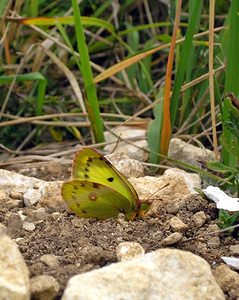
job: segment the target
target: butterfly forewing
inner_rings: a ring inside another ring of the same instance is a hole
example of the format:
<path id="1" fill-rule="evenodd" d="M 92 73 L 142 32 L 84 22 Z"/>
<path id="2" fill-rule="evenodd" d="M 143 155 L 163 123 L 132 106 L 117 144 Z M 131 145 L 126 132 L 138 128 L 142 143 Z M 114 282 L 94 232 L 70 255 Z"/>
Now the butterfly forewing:
<path id="1" fill-rule="evenodd" d="M 136 192 L 132 185 L 128 181 L 109 161 L 96 151 L 90 148 L 84 148 L 76 154 L 75 159 L 73 165 L 73 169 L 72 174 L 74 179 L 78 179 L 91 182 L 100 184 L 108 187 L 115 191 L 119 194 L 126 198 L 130 202 L 133 209 L 137 210 L 138 197 Z"/>
<path id="2" fill-rule="evenodd" d="M 123 213 L 126 215 L 130 215 L 132 211 L 131 203 L 122 195 L 108 187 L 100 184 L 86 181 L 78 180 L 74 180 L 67 182 L 63 183 L 61 192 L 64 199 L 69 209 L 81 217 L 85 218 L 89 218 L 91 217 L 99 219 L 104 219 L 112 217 L 117 217 L 119 213 Z"/>

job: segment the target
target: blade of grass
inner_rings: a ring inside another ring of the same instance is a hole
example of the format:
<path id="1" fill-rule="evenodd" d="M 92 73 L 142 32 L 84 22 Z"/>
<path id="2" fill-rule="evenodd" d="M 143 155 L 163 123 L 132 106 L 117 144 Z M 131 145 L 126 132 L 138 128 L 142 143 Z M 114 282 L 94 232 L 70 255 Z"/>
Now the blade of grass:
<path id="1" fill-rule="evenodd" d="M 171 106 L 170 110 L 171 114 L 171 118 L 172 126 L 174 126 L 176 118 L 178 114 L 179 108 L 180 90 L 184 80 L 187 68 L 192 68 L 192 66 L 189 66 L 187 62 L 188 62 L 188 57 L 191 55 L 193 47 L 192 40 L 193 42 L 193 36 L 196 31 L 198 27 L 201 13 L 200 13 L 202 6 L 203 1 L 201 0 L 195 1 L 191 0 L 193 1 L 193 5 L 188 27 L 184 42 L 183 44 L 181 53 L 180 58 L 180 66 L 177 71 L 175 79 L 174 86 L 171 99 Z M 187 107 L 187 103 L 183 103 L 183 107 Z"/>
<path id="2" fill-rule="evenodd" d="M 239 19 L 238 15 L 239 7 L 239 0 L 232 0 L 229 15 L 228 26 L 229 24 L 228 35 L 226 40 L 227 45 L 224 44 L 224 48 L 226 51 L 227 65 L 225 73 L 225 93 L 230 92 L 234 93 L 237 96 L 239 93 L 239 70 L 238 66 L 239 56 Z M 237 163 L 238 158 L 223 147 L 222 152 L 222 159 L 223 163 L 229 166 L 234 167 Z M 223 123 L 223 134 L 227 136 L 231 135 L 230 131 L 228 131 L 226 127 Z M 233 143 L 233 136 L 227 140 L 231 140 Z M 224 116 L 225 121 L 226 116 Z M 233 147 L 233 145 L 230 146 Z"/>
<path id="3" fill-rule="evenodd" d="M 90 64 L 90 60 L 85 38 L 81 21 L 80 11 L 77 0 L 72 0 L 72 4 L 74 15 L 75 27 L 78 50 L 81 58 L 81 70 L 84 82 L 86 97 L 88 114 L 91 125 L 94 138 L 96 142 L 104 142 L 103 127 L 103 123 L 100 114 L 99 104 L 98 102 L 96 90 L 93 80 L 93 76 Z"/>
<path id="4" fill-rule="evenodd" d="M 36 115 L 41 115 L 43 111 L 43 107 L 45 94 L 47 82 L 46 78 L 41 74 L 38 72 L 33 72 L 35 73 L 22 74 L 15 76 L 17 75 L 14 75 L 0 76 L 0 84 L 6 84 L 11 83 L 14 79 L 18 82 L 27 81 L 37 81 L 38 83 L 38 92 L 36 110 Z"/>
<path id="5" fill-rule="evenodd" d="M 177 5 L 175 20 L 175 21 L 172 38 L 168 59 L 166 73 L 166 77 L 164 94 L 163 111 L 162 129 L 162 133 L 160 137 L 160 147 L 159 152 L 167 156 L 169 144 L 171 136 L 171 126 L 170 105 L 170 94 L 171 90 L 172 72 L 174 56 L 174 52 L 176 43 L 177 33 L 179 25 L 180 17 L 181 12 L 182 0 L 178 0 Z"/>

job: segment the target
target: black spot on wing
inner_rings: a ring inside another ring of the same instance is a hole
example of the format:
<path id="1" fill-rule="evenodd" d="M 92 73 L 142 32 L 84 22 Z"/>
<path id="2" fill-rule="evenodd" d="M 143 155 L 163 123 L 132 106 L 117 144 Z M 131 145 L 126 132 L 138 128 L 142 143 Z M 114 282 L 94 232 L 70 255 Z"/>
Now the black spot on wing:
<path id="1" fill-rule="evenodd" d="M 89 175 L 88 174 L 84 174 L 84 178 L 88 179 L 89 177 Z"/>
<path id="2" fill-rule="evenodd" d="M 87 214 L 87 211 L 86 210 L 82 210 L 83 215 L 84 214 Z"/>
<path id="3" fill-rule="evenodd" d="M 109 177 L 108 179 L 107 177 L 107 181 L 112 182 L 114 181 L 114 178 L 113 177 Z"/>
<path id="4" fill-rule="evenodd" d="M 95 189 L 99 189 L 100 185 L 99 184 L 94 182 L 92 185 Z"/>
<path id="5" fill-rule="evenodd" d="M 89 169 L 87 167 L 83 170 L 85 170 L 85 172 L 89 172 Z"/>

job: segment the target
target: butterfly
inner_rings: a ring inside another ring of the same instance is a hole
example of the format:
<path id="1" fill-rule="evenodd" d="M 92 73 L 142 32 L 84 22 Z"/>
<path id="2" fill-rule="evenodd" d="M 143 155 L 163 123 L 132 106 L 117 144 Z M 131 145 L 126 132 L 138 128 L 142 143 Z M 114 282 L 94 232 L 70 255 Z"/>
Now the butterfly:
<path id="1" fill-rule="evenodd" d="M 69 209 L 80 217 L 87 218 L 108 219 L 106 218 L 117 217 L 119 213 L 124 213 L 126 220 L 132 220 L 137 216 L 143 216 L 148 209 L 150 204 L 141 202 L 138 197 L 137 193 L 131 184 L 107 159 L 94 149 L 86 147 L 80 150 L 75 156 L 72 169 L 72 180 L 63 183 L 61 190 L 61 194 Z"/>

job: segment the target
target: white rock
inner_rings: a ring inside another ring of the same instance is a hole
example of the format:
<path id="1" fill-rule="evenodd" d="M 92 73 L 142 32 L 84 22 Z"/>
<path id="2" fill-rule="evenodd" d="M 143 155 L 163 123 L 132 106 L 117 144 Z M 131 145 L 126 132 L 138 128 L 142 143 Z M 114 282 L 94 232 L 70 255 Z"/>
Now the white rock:
<path id="1" fill-rule="evenodd" d="M 215 202 L 218 209 L 224 209 L 230 211 L 239 211 L 239 198 L 233 198 L 229 196 L 219 188 L 217 187 L 212 186 L 209 186 L 205 189 L 203 189 L 204 194 L 210 199 L 214 201 Z"/>
<path id="2" fill-rule="evenodd" d="M 32 277 L 30 282 L 31 286 L 31 294 L 32 298 L 40 300 L 51 300 L 55 299 L 56 296 L 59 291 L 60 287 L 59 284 L 53 276 L 45 275 L 39 275 L 39 276 Z"/>
<path id="3" fill-rule="evenodd" d="M 116 254 L 119 262 L 120 261 L 124 261 L 131 260 L 136 257 L 142 256 L 146 253 L 145 252 L 143 248 L 139 243 L 135 242 L 123 242 L 119 244 L 116 249 Z"/>
<path id="4" fill-rule="evenodd" d="M 30 300 L 30 289 L 29 280 L 28 269 L 22 256 L 18 249 L 17 245 L 6 235 L 0 233 L 0 300 Z"/>
<path id="5" fill-rule="evenodd" d="M 174 249 L 161 249 L 130 261 L 117 263 L 103 268 L 82 274 L 76 275 L 69 280 L 63 295 L 62 300 L 96 300 L 137 300 L 163 300 L 167 299 L 172 300 L 177 299 L 190 300 L 194 299 L 215 300 L 221 300 L 225 299 L 224 295 L 213 277 L 209 264 L 203 259 L 191 253 Z"/>
<path id="6" fill-rule="evenodd" d="M 200 211 L 196 213 L 192 216 L 192 220 L 197 228 L 198 228 L 202 227 L 205 223 L 207 219 L 207 218 L 206 214 L 202 211 Z"/>
<path id="7" fill-rule="evenodd" d="M 239 295 L 239 274 L 236 272 L 230 269 L 227 265 L 223 264 L 220 264 L 213 272 L 217 282 L 221 288 L 228 296 L 227 300 L 228 299 L 232 299 L 237 300 Z"/>
<path id="8" fill-rule="evenodd" d="M 173 233 L 168 236 L 162 241 L 162 245 L 167 246 L 172 245 L 182 240 L 183 236 L 181 232 L 175 232 Z"/>
<path id="9" fill-rule="evenodd" d="M 202 160 L 211 160 L 215 159 L 215 156 L 213 152 L 204 148 L 200 148 L 185 142 L 180 139 L 176 138 L 172 138 L 170 141 L 169 152 L 169 157 L 194 165 L 200 165 L 199 161 Z"/>
<path id="10" fill-rule="evenodd" d="M 239 258 L 235 257 L 230 257 L 222 256 L 221 259 L 229 266 L 235 269 L 235 270 L 239 270 Z"/>
<path id="11" fill-rule="evenodd" d="M 144 168 L 142 164 L 137 160 L 129 158 L 126 154 L 122 153 L 115 152 L 115 153 L 106 156 L 106 157 L 126 178 L 135 177 L 140 177 L 144 176 Z"/>
<path id="12" fill-rule="evenodd" d="M 107 151 L 110 152 L 114 151 L 117 152 L 121 152 L 126 154 L 131 158 L 135 159 L 139 161 L 147 161 L 148 157 L 148 153 L 140 149 L 147 148 L 146 131 L 145 129 L 141 129 L 127 126 L 121 126 L 113 130 L 114 132 L 117 136 L 116 136 L 109 132 L 104 132 L 106 142 L 111 143 L 103 148 Z M 130 139 L 133 143 L 134 145 L 129 144 L 123 141 L 119 141 L 119 137 L 123 139 Z"/>
<path id="13" fill-rule="evenodd" d="M 173 177 L 181 176 L 183 177 L 186 183 L 188 188 L 191 193 L 198 193 L 194 190 L 195 186 L 197 188 L 201 188 L 201 179 L 199 175 L 194 173 L 187 173 L 186 171 L 176 168 L 170 168 L 165 171 L 163 176 L 175 176 Z"/>
<path id="14" fill-rule="evenodd" d="M 182 220 L 175 216 L 173 217 L 169 220 L 169 224 L 171 228 L 175 231 L 184 231 L 188 229 L 188 225 L 185 224 Z"/>
<path id="15" fill-rule="evenodd" d="M 237 245 L 231 245 L 229 248 L 229 249 L 233 255 L 239 255 L 239 244 L 235 244 Z"/>
<path id="16" fill-rule="evenodd" d="M 35 224 L 33 222 L 29 222 L 25 221 L 23 223 L 23 229 L 25 229 L 27 231 L 34 231 L 35 229 Z"/>
<path id="17" fill-rule="evenodd" d="M 192 190 L 192 185 L 187 182 L 184 175 L 180 175 L 177 171 L 173 174 L 165 174 L 159 177 L 147 176 L 139 178 L 129 178 L 129 180 L 135 188 L 139 196 L 139 200 L 144 200 L 148 199 L 153 200 L 153 202 L 148 213 L 146 214 L 153 214 L 158 212 L 158 208 L 163 202 L 165 206 L 173 201 L 177 198 L 180 202 L 180 199 L 187 196 L 191 194 Z M 200 185 L 195 185 L 196 187 L 200 187 Z"/>
<path id="18" fill-rule="evenodd" d="M 46 265 L 50 267 L 55 267 L 59 265 L 59 259 L 56 255 L 50 254 L 46 254 L 42 255 L 39 259 L 41 261 Z"/>
<path id="19" fill-rule="evenodd" d="M 32 205 L 38 202 L 42 206 L 47 206 L 52 208 L 61 209 L 65 209 L 65 204 L 62 198 L 60 193 L 62 181 L 58 181 L 48 182 L 34 178 L 35 177 L 29 177 L 16 173 L 2 169 L 0 169 L 0 189 L 4 190 L 6 195 L 6 193 L 12 193 L 14 194 L 21 193 L 23 196 L 24 202 L 26 206 Z"/>
<path id="20" fill-rule="evenodd" d="M 8 197 L 6 193 L 3 188 L 0 187 L 0 202 L 7 201 L 8 199 Z"/>

